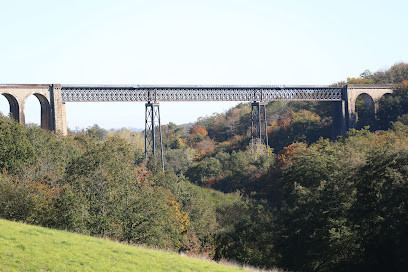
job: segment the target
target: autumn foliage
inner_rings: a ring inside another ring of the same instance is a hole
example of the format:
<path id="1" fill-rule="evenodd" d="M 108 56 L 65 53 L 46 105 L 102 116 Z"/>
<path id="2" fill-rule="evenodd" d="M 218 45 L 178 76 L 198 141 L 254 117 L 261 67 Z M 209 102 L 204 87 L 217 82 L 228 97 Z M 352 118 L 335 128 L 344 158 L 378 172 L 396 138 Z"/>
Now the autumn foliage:
<path id="1" fill-rule="evenodd" d="M 376 128 L 364 128 L 368 123 L 361 122 L 362 129 L 352 129 L 336 140 L 332 134 L 332 102 L 321 103 L 306 101 L 272 101 L 265 106 L 268 119 L 267 130 L 269 149 L 261 142 L 251 138 L 251 108 L 249 103 L 242 103 L 224 113 L 202 118 L 192 125 L 179 126 L 173 123 L 163 126 L 164 171 L 159 157 L 151 156 L 146 162 L 142 133 L 125 129 L 107 131 L 96 125 L 82 131 L 70 133 L 67 137 L 60 137 L 34 126 L 21 126 L 5 116 L 0 119 L 0 217 L 87 234 L 106 237 L 133 244 L 141 244 L 219 259 L 228 259 L 265 268 L 280 267 L 289 271 L 406 271 L 408 251 L 408 179 L 408 64 L 398 63 L 389 69 L 373 73 L 366 71 L 357 78 L 347 78 L 349 84 L 395 84 L 394 92 L 378 101 Z"/>

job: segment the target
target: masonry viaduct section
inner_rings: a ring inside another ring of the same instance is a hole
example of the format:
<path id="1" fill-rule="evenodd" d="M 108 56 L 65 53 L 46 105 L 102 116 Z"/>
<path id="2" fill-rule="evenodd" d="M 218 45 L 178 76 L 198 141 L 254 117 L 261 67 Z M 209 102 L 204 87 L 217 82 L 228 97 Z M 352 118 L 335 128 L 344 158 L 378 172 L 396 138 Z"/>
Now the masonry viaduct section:
<path id="1" fill-rule="evenodd" d="M 356 102 L 359 96 L 363 99 L 365 111 L 369 111 L 373 114 L 375 119 L 379 106 L 379 100 L 383 97 L 392 93 L 392 85 L 347 85 L 343 94 L 342 100 L 334 103 L 333 108 L 333 125 L 332 127 L 334 136 L 339 135 L 344 135 L 348 129 L 355 128 L 358 120 L 358 115 L 356 109 Z"/>
<path id="2" fill-rule="evenodd" d="M 25 125 L 25 115 L 24 110 L 26 99 L 32 95 L 36 96 L 40 103 L 41 111 L 41 127 L 59 134 L 66 135 L 67 133 L 67 124 L 66 119 L 65 104 L 62 100 L 61 91 L 61 85 L 57 84 L 48 85 L 42 84 L 17 84 L 13 85 L 10 84 L 6 85 L 0 85 L 0 94 L 6 97 L 9 103 L 11 116 L 18 122 Z"/>
<path id="3" fill-rule="evenodd" d="M 385 95 L 392 93 L 392 85 L 347 85 L 343 87 L 299 86 L 187 86 L 161 86 L 145 85 L 125 86 L 83 85 L 37 84 L 6 84 L 0 86 L 0 93 L 6 97 L 10 106 L 10 112 L 13 118 L 20 123 L 25 123 L 24 107 L 26 99 L 31 95 L 35 95 L 39 100 L 41 107 L 41 127 L 59 134 L 67 135 L 67 128 L 65 102 L 90 102 L 111 101 L 115 102 L 128 101 L 143 101 L 158 106 L 158 102 L 167 101 L 241 101 L 256 102 L 252 105 L 258 112 L 263 106 L 256 103 L 263 103 L 276 100 L 321 101 L 329 101 L 334 102 L 333 119 L 333 135 L 343 135 L 349 129 L 355 127 L 358 119 L 356 112 L 356 101 L 359 96 L 363 98 L 366 109 L 372 109 L 375 115 L 378 108 L 378 100 Z M 258 126 L 256 134 L 261 134 L 261 125 Z M 266 125 L 266 116 L 258 119 L 264 119 Z"/>
<path id="4" fill-rule="evenodd" d="M 358 118 L 356 111 L 356 101 L 359 96 L 363 99 L 366 110 L 372 111 L 376 117 L 379 106 L 379 100 L 383 97 L 388 95 L 392 93 L 392 86 L 388 85 L 349 85 L 347 89 L 346 96 L 347 101 L 346 104 L 346 115 L 348 119 L 347 128 L 355 128 Z"/>

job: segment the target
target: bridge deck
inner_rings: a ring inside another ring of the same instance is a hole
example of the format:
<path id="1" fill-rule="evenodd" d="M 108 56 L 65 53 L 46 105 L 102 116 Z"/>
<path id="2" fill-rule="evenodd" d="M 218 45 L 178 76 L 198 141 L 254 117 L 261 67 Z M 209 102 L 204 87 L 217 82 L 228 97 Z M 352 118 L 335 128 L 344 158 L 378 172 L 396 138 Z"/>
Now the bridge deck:
<path id="1" fill-rule="evenodd" d="M 151 85 L 138 85 L 132 86 L 118 85 L 114 86 L 79 85 L 62 85 L 61 90 L 62 98 L 63 102 L 84 102 L 121 101 L 153 101 L 157 102 L 166 101 L 258 101 L 291 100 L 332 101 L 341 101 L 344 93 L 345 87 L 312 86 L 231 86 L 203 86 L 193 85 L 189 86 L 185 85 L 173 86 Z"/>

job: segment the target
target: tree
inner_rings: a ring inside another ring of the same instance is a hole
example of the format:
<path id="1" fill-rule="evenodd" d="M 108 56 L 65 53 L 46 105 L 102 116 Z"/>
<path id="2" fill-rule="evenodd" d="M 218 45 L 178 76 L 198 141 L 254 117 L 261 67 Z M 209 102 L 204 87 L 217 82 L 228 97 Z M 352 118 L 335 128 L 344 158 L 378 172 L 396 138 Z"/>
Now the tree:
<path id="1" fill-rule="evenodd" d="M 89 150 L 81 156 L 74 160 L 68 165 L 64 182 L 70 185 L 79 198 L 85 199 L 85 204 L 82 200 L 81 205 L 85 205 L 85 209 L 77 209 L 87 213 L 85 221 L 86 228 L 91 234 L 106 235 L 113 223 L 110 219 L 115 211 L 115 205 L 117 202 L 114 197 L 116 190 L 128 182 L 132 179 L 133 158 L 132 153 L 125 141 L 119 138 L 109 138 L 107 141 L 90 146 Z M 77 225 L 82 225 L 78 222 Z"/>
<path id="2" fill-rule="evenodd" d="M 317 141 L 321 137 L 329 138 L 331 136 L 330 121 L 332 119 L 326 118 L 322 118 L 318 115 L 308 110 L 301 110 L 299 111 L 290 113 L 290 115 L 283 117 L 277 122 L 272 123 L 270 140 L 275 150 L 281 150 L 285 147 L 295 142 L 305 142 L 309 144 Z"/>
<path id="3" fill-rule="evenodd" d="M 356 201 L 352 208 L 353 221 L 356 227 L 356 238 L 361 247 L 362 260 L 358 267 L 358 271 L 382 271 L 386 270 L 399 271 L 404 271 L 408 269 L 408 262 L 406 258 L 408 254 L 408 178 L 408 149 L 407 145 L 390 145 L 383 149 L 379 149 L 375 151 L 368 161 L 366 165 L 362 167 L 355 179 L 356 187 Z"/>
<path id="4" fill-rule="evenodd" d="M 268 268 L 276 266 L 278 255 L 275 249 L 275 243 L 277 239 L 276 234 L 274 218 L 270 210 L 263 206 L 247 200 L 248 201 L 240 201 L 220 208 L 218 212 L 218 217 L 221 225 L 221 229 L 217 235 L 216 240 L 217 245 L 215 259 L 225 258 L 239 262 L 255 265 L 259 267 L 266 267 Z"/>
<path id="5" fill-rule="evenodd" d="M 213 157 L 207 157 L 205 158 L 199 162 L 195 162 L 186 172 L 186 176 L 190 179 L 190 181 L 198 185 L 202 185 L 204 184 L 206 179 L 209 178 L 214 177 L 220 174 L 222 170 L 222 166 L 218 159 L 217 159 Z"/>
<path id="6" fill-rule="evenodd" d="M 100 140 L 104 140 L 108 132 L 104 129 L 100 127 L 96 124 L 95 123 L 92 127 L 88 127 L 86 131 L 89 136 L 91 137 L 95 137 Z"/>
<path id="7" fill-rule="evenodd" d="M 387 129 L 391 127 L 392 122 L 396 121 L 398 117 L 408 113 L 408 80 L 406 80 L 395 86 L 394 91 L 392 94 L 385 97 L 379 101 L 379 109 L 377 114 L 379 127 L 382 129 Z"/>
<path id="8" fill-rule="evenodd" d="M 35 153 L 33 147 L 30 143 L 27 137 L 26 131 L 24 127 L 7 117 L 0 116 L 0 168 L 2 171 L 6 171 L 13 174 L 22 174 L 22 173 L 26 167 L 35 161 Z"/>

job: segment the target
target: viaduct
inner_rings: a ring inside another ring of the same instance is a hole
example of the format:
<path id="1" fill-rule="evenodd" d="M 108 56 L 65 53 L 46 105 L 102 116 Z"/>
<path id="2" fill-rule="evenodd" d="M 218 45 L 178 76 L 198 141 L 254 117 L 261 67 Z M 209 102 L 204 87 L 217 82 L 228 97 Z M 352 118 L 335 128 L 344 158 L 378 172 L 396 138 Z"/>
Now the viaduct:
<path id="1" fill-rule="evenodd" d="M 175 86 L 153 85 L 136 85 L 132 86 L 114 85 L 71 85 L 49 84 L 0 84 L 0 94 L 6 97 L 9 103 L 11 116 L 21 124 L 25 123 L 24 105 L 27 98 L 33 94 L 37 97 L 41 106 L 41 127 L 59 134 L 67 135 L 67 128 L 65 103 L 76 102 L 104 102 L 108 101 L 119 102 L 145 101 L 145 149 L 146 157 L 150 152 L 157 156 L 160 146 L 160 153 L 162 158 L 159 102 L 172 101 L 235 101 L 252 102 L 252 137 L 263 142 L 268 146 L 267 131 L 267 124 L 265 104 L 270 101 L 282 100 L 315 101 L 333 102 L 333 135 L 343 135 L 349 129 L 355 127 L 358 119 L 356 112 L 356 100 L 360 96 L 364 99 L 365 109 L 370 111 L 375 115 L 378 109 L 378 100 L 385 95 L 392 93 L 392 85 L 346 85 L 342 87 L 316 86 L 235 86 L 231 85 L 219 86 L 191 86 L 183 85 Z"/>

